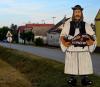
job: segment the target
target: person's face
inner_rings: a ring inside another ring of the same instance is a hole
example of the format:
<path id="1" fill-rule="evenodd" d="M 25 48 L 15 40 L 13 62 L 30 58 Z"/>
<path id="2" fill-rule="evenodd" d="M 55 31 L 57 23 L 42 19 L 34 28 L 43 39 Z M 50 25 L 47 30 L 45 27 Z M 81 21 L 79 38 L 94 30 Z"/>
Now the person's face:
<path id="1" fill-rule="evenodd" d="M 75 20 L 78 20 L 76 21 L 80 20 L 80 19 L 82 15 L 82 14 L 81 10 L 77 10 L 79 9 L 75 10 L 74 9 L 74 14 Z"/>

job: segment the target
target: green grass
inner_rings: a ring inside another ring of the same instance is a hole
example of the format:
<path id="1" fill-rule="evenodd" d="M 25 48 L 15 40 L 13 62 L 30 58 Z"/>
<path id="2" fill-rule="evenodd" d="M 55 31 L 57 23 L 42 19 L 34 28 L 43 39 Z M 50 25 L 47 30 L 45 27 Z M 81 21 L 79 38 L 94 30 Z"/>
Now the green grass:
<path id="1" fill-rule="evenodd" d="M 64 72 L 63 68 L 64 70 L 64 64 L 60 63 L 61 62 L 54 61 L 38 56 L 28 53 L 6 48 L 0 47 L 0 87 L 68 87 L 67 84 L 66 79 L 67 81 L 68 76 L 63 73 Z M 91 79 L 95 81 L 95 86 L 93 87 L 100 87 L 100 77 L 96 76 L 90 76 Z M 3 80 L 7 83 L 2 82 L 2 78 L 6 78 L 4 79 Z M 9 80 L 7 76 L 11 77 L 9 78 Z M 6 72 L 6 73 L 3 72 L 7 71 Z M 11 75 L 9 74 L 10 72 L 11 74 Z M 10 84 L 7 84 L 8 83 Z"/>
<path id="2" fill-rule="evenodd" d="M 0 59 L 0 87 L 26 87 L 31 86 L 31 83 L 26 79 L 25 79 L 23 75 L 11 66 L 5 62 Z"/>

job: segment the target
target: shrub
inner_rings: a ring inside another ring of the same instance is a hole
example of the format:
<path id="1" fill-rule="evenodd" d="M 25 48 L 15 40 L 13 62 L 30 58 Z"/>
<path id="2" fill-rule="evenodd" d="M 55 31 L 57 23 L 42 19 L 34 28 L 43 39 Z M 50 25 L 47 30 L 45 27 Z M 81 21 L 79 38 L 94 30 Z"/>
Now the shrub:
<path id="1" fill-rule="evenodd" d="M 40 38 L 36 38 L 35 41 L 35 45 L 38 46 L 43 46 L 44 44 L 43 39 L 39 37 Z"/>

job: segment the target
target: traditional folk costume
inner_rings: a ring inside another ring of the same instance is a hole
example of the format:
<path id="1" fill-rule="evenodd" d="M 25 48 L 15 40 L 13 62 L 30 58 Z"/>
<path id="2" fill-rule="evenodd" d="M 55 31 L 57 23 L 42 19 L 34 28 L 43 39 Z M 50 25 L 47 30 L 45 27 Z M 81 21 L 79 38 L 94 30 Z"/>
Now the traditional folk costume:
<path id="1" fill-rule="evenodd" d="M 80 47 L 72 45 L 70 47 L 66 47 L 61 43 L 63 42 L 60 42 L 61 48 L 64 53 L 65 51 L 66 56 L 65 54 L 65 71 L 64 69 L 65 74 L 80 75 L 84 75 L 93 74 L 93 71 L 91 57 L 90 52 L 93 52 L 95 50 L 96 44 L 95 32 L 93 30 L 90 25 L 84 22 L 83 21 L 83 25 L 81 25 L 82 27 L 81 29 L 77 28 L 75 28 L 75 31 L 73 36 L 72 34 L 74 30 L 70 29 L 74 26 L 71 24 L 72 20 L 71 17 L 69 20 L 65 22 L 64 26 L 60 35 L 60 36 L 64 36 L 69 38 L 70 39 L 74 38 L 76 35 L 80 34 L 81 31 L 82 35 L 84 33 L 88 34 L 94 38 L 95 40 L 93 45 L 91 46 Z M 84 30 L 82 31 L 80 30 L 85 28 L 85 32 Z"/>
<path id="2" fill-rule="evenodd" d="M 89 24 L 83 21 L 81 21 L 78 23 L 77 23 L 71 20 L 73 19 L 71 18 L 65 22 L 64 26 L 60 35 L 60 37 L 61 37 L 63 36 L 66 42 L 67 40 L 71 41 L 72 45 L 68 47 L 64 46 L 62 42 L 61 43 L 61 38 L 60 39 L 60 45 L 63 52 L 65 52 L 65 67 L 64 72 L 65 74 L 74 75 L 88 75 L 93 74 L 93 68 L 92 63 L 91 56 L 90 54 L 95 50 L 96 46 L 96 37 L 95 33 Z M 83 37 L 84 35 L 88 36 L 93 40 L 93 44 L 91 45 L 90 46 L 86 44 L 86 37 L 84 41 L 83 40 L 84 38 Z M 80 35 L 81 35 L 82 38 L 83 39 L 78 42 L 78 41 L 75 42 L 74 38 L 79 35 Z M 83 8 L 82 8 L 78 5 L 76 5 L 73 9 L 73 10 L 78 9 L 83 10 Z M 86 85 L 87 85 L 87 81 L 88 83 L 92 81 L 89 81 L 86 79 L 82 79 L 83 83 L 82 83 L 83 85 L 84 81 L 86 81 Z M 76 81 L 77 80 L 73 81 L 76 82 Z"/>

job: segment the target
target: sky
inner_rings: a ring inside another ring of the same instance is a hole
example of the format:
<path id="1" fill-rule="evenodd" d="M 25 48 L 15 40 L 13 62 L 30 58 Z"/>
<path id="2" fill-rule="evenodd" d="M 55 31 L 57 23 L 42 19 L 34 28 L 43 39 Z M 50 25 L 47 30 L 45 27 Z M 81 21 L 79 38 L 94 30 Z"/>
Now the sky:
<path id="1" fill-rule="evenodd" d="M 84 9 L 83 13 L 84 15 L 84 20 L 89 23 L 94 23 L 94 20 L 97 13 L 100 8 L 100 0 L 0 0 L 0 26 L 9 26 L 13 23 L 19 25 L 17 26 L 22 25 L 23 25 L 27 23 L 43 23 L 43 20 L 45 20 L 45 23 L 53 23 L 53 18 L 51 17 L 57 17 L 54 20 L 54 22 L 55 24 L 61 20 L 66 14 L 66 17 L 70 17 L 72 16 L 72 12 L 73 12 L 71 8 L 78 4 L 79 5 L 81 5 Z"/>

